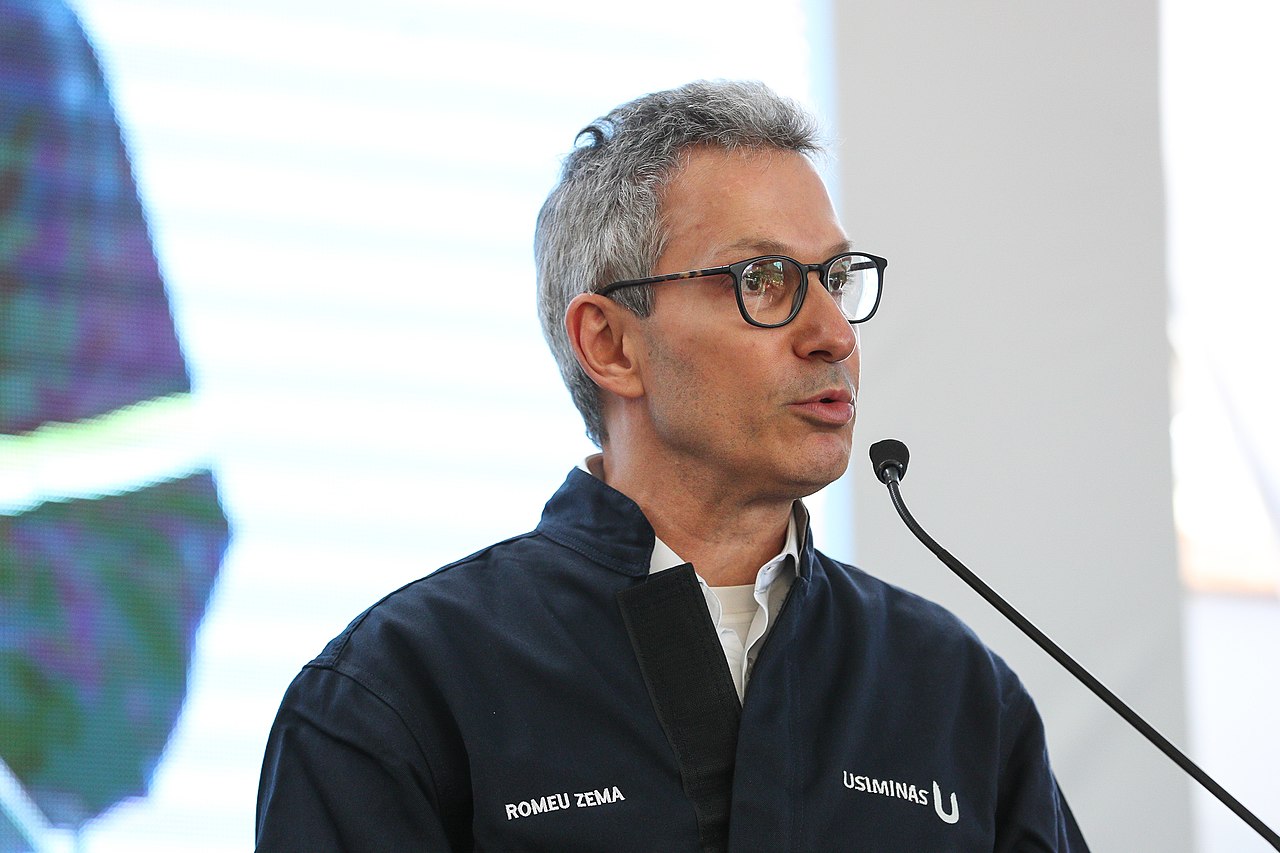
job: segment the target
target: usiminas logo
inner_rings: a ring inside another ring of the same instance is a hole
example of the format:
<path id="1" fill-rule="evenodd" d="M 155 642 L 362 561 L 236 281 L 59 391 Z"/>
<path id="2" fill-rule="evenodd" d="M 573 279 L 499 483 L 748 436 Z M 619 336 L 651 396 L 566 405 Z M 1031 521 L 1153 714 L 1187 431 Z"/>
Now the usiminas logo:
<path id="1" fill-rule="evenodd" d="M 931 801 L 938 817 L 947 824 L 956 824 L 960 818 L 957 797 L 953 791 L 949 798 L 949 809 L 945 808 L 943 794 L 937 781 L 932 782 L 931 790 L 919 785 L 888 779 L 879 779 L 862 775 L 856 775 L 848 771 L 843 771 L 843 783 L 846 788 L 855 791 L 897 798 L 926 807 Z"/>

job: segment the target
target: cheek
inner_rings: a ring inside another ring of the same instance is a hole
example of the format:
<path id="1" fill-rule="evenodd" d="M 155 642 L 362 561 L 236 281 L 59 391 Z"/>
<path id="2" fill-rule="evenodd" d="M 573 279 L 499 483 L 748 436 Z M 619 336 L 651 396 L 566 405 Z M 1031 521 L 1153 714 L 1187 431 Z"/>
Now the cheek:
<path id="1" fill-rule="evenodd" d="M 716 407 L 716 402 L 708 398 L 716 392 L 715 384 L 706 374 L 705 355 L 689 349 L 683 342 L 654 339 L 649 342 L 645 375 L 645 393 L 649 403 L 651 416 L 657 424 L 673 426 L 697 417 L 698 413 Z"/>
<path id="2" fill-rule="evenodd" d="M 662 326 L 655 325 L 646 337 L 646 393 L 650 394 L 653 417 L 671 427 L 678 423 L 708 433 L 760 433 L 780 398 L 795 386 L 794 368 L 786 369 L 786 351 L 769 331 L 744 327 L 735 305 L 731 322 L 715 323 L 700 313 L 695 324 L 687 316 L 667 316 Z"/>
<path id="3" fill-rule="evenodd" d="M 657 381 L 653 398 L 653 415 L 657 421 L 686 435 L 719 436 L 716 443 L 759 436 L 767 420 L 766 390 L 771 384 L 760 371 L 751 369 L 753 362 L 739 358 L 725 358 L 723 353 L 710 353 L 704 349 L 695 357 L 691 353 L 686 361 L 679 352 L 668 352 L 661 365 L 655 364 L 654 377 Z"/>

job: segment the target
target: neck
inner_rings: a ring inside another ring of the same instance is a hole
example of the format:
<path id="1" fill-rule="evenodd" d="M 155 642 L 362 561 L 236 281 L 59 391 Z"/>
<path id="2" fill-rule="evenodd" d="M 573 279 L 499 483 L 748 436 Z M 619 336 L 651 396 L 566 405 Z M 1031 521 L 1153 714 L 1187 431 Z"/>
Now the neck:
<path id="1" fill-rule="evenodd" d="M 696 466 L 667 465 L 655 467 L 636 463 L 636 457 L 612 452 L 606 447 L 603 455 L 604 481 L 636 502 L 652 526 L 657 536 L 694 567 L 711 587 L 753 583 L 760 567 L 779 553 L 784 546 L 793 507 L 792 497 L 769 498 L 742 494 L 724 484 L 709 481 Z"/>

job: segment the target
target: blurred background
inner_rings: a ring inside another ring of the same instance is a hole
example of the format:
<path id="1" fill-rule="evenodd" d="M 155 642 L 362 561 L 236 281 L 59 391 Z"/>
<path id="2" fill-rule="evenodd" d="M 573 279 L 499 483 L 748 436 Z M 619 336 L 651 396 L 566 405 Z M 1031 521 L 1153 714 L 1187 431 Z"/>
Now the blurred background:
<path id="1" fill-rule="evenodd" d="M 865 330 L 858 450 L 848 475 L 811 500 L 819 547 L 953 607 L 1024 676 L 1044 713 L 1058 772 L 1094 851 L 1242 852 L 1268 848 L 963 587 L 902 531 L 865 462 L 866 444 L 891 434 L 911 444 L 914 462 L 903 492 L 922 523 L 1269 823 L 1280 827 L 1280 735 L 1273 710 L 1280 698 L 1280 408 L 1273 390 L 1280 279 L 1270 253 L 1280 226 L 1280 124 L 1274 104 L 1280 7 L 1260 0 L 1048 4 L 793 0 L 624 4 L 505 0 L 392 2 L 0 0 L 0 851 L 233 851 L 252 847 L 255 791 L 267 732 L 286 684 L 354 615 L 387 592 L 475 549 L 530 528 L 568 469 L 592 450 L 542 341 L 533 308 L 532 222 L 578 129 L 624 99 L 698 78 L 759 78 L 818 113 L 833 144 L 823 170 L 857 246 L 891 259 L 882 313 Z"/>

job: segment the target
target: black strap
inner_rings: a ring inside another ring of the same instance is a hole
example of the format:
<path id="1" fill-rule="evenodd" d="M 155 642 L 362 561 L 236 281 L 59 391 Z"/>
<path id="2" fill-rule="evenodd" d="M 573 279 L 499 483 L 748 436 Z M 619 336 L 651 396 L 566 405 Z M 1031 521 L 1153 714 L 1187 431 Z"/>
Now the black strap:
<path id="1" fill-rule="evenodd" d="M 731 795 L 741 705 L 703 595 L 691 565 L 685 565 L 650 575 L 644 582 L 619 592 L 617 597 L 628 633 L 656 712 L 676 756 L 684 790 L 695 807 L 702 853 L 727 851 Z"/>

